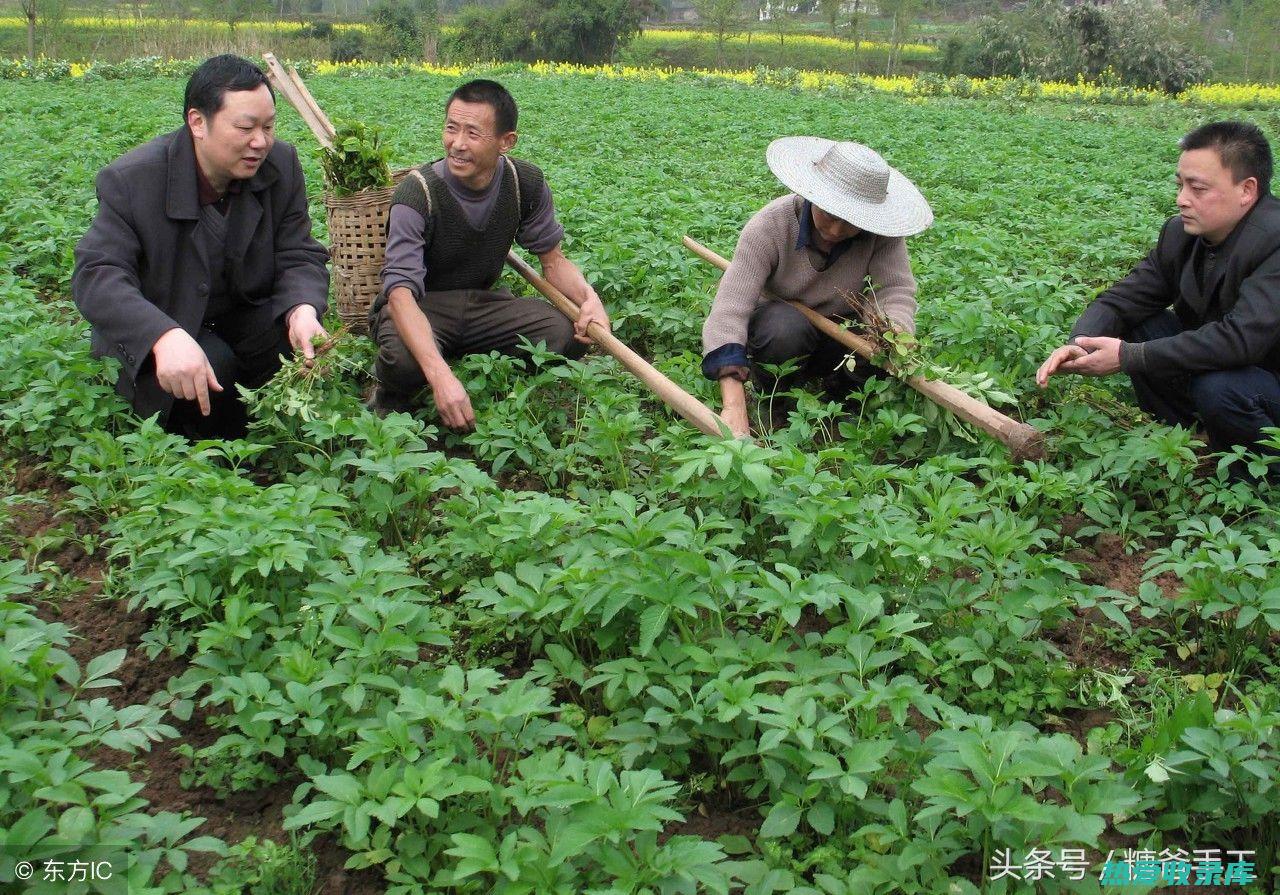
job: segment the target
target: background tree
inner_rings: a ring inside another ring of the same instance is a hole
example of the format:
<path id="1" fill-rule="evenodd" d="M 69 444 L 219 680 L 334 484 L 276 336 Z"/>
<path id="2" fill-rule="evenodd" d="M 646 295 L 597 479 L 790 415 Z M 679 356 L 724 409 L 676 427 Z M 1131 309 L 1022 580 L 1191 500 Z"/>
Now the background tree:
<path id="1" fill-rule="evenodd" d="M 1158 88 L 1170 93 L 1176 93 L 1195 83 L 1205 80 L 1213 70 L 1209 58 L 1191 49 L 1188 25 L 1160 6 L 1136 0 L 1108 11 L 1114 39 L 1110 67 L 1116 71 L 1123 83 L 1137 86 Z"/>
<path id="2" fill-rule="evenodd" d="M 555 0 L 549 4 L 541 0 L 518 0 L 522 5 L 534 11 L 538 40 L 546 58 L 588 64 L 610 63 L 617 51 L 639 33 L 642 20 L 649 8 L 648 4 L 627 0 Z"/>
<path id="3" fill-rule="evenodd" d="M 833 36 L 836 35 L 837 27 L 843 6 L 844 0 L 818 0 L 817 7 L 820 14 L 827 23 Z"/>
<path id="4" fill-rule="evenodd" d="M 438 62 L 440 27 L 440 12 L 438 0 L 380 0 L 370 11 L 371 17 L 378 28 L 385 47 L 394 56 L 401 58 L 421 58 L 430 63 Z"/>
<path id="5" fill-rule="evenodd" d="M 38 14 L 37 0 L 20 0 L 20 4 L 26 23 L 28 57 L 32 66 L 36 63 L 36 51 L 35 42 L 37 18 Z"/>
<path id="6" fill-rule="evenodd" d="M 446 56 L 456 61 L 514 60 L 523 61 L 547 60 L 592 64 L 612 61 L 614 55 L 639 32 L 641 22 L 650 8 L 647 0 L 517 0 L 501 8 L 467 7 L 460 12 L 446 40 Z"/>
<path id="7" fill-rule="evenodd" d="M 854 74 L 861 74 L 860 70 L 863 15 L 863 0 L 852 0 L 849 11 L 850 36 L 854 44 L 853 57 Z"/>
<path id="8" fill-rule="evenodd" d="M 1232 32 L 1236 45 L 1242 54 L 1243 80 L 1262 79 L 1262 71 L 1266 71 L 1265 81 L 1275 83 L 1277 71 L 1277 58 L 1280 54 L 1280 0 L 1239 0 L 1228 19 L 1233 25 Z"/>
<path id="9" fill-rule="evenodd" d="M 988 16 L 980 20 L 975 30 L 974 45 L 967 73 L 980 77 L 1019 76 L 1028 73 L 1031 68 L 1031 51 L 1029 35 L 1015 23 L 1007 19 Z"/>
<path id="10" fill-rule="evenodd" d="M 1208 58 L 1192 49 L 1193 27 L 1164 8 L 1138 0 L 1113 7 L 1087 10 L 1067 7 L 1061 0 L 1038 0 L 1023 13 L 982 20 L 976 31 L 969 73 L 982 76 L 1029 76 L 1045 80 L 1072 80 L 1079 76 L 1098 78 L 1111 71 L 1122 84 L 1161 89 L 1174 94 L 1207 77 L 1213 68 Z"/>
<path id="11" fill-rule="evenodd" d="M 1083 4 L 1071 8 L 1067 13 L 1064 20 L 1066 27 L 1060 32 L 1063 36 L 1062 56 L 1068 67 L 1087 77 L 1095 78 L 1104 72 L 1114 52 L 1114 36 L 1111 25 L 1111 20 L 1102 8 L 1089 4 Z"/>
<path id="12" fill-rule="evenodd" d="M 204 0 L 204 6 L 210 18 L 226 23 L 233 35 L 237 26 L 242 22 L 250 20 L 255 14 L 269 12 L 272 8 L 272 0 Z"/>
<path id="13" fill-rule="evenodd" d="M 880 0 L 880 13 L 891 20 L 890 47 L 886 62 L 886 76 L 891 76 L 896 68 L 901 52 L 902 46 L 910 34 L 921 0 Z"/>
<path id="14" fill-rule="evenodd" d="M 742 21 L 742 9 L 741 0 L 693 0 L 693 5 L 703 23 L 715 34 L 717 47 L 717 62 L 724 62 L 724 46 L 727 34 L 735 28 Z"/>
<path id="15" fill-rule="evenodd" d="M 770 28 L 776 36 L 780 46 L 785 46 L 785 37 L 794 25 L 796 14 L 785 0 L 764 0 L 758 6 L 758 15 L 760 19 L 767 21 Z"/>
<path id="16" fill-rule="evenodd" d="M 26 24 L 27 54 L 33 67 L 37 58 L 37 29 L 42 32 L 43 41 L 48 44 L 65 15 L 69 0 L 20 0 L 19 6 Z"/>

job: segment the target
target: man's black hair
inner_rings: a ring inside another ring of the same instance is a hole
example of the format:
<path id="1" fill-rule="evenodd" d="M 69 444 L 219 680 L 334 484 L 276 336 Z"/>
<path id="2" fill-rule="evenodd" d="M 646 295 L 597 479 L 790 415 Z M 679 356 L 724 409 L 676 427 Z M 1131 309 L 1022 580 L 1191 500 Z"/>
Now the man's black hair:
<path id="1" fill-rule="evenodd" d="M 516 102 L 508 90 L 498 82 L 485 79 L 476 79 L 463 84 L 454 90 L 445 104 L 446 114 L 453 101 L 458 100 L 469 103 L 483 103 L 488 105 L 494 110 L 496 131 L 500 135 L 515 131 L 517 127 L 518 113 Z"/>
<path id="2" fill-rule="evenodd" d="M 1190 132 L 1181 139 L 1179 145 L 1182 152 L 1210 148 L 1217 150 L 1223 166 L 1231 170 L 1235 182 L 1239 183 L 1249 177 L 1257 178 L 1259 196 L 1269 194 L 1273 168 L 1273 157 L 1269 143 L 1260 129 L 1252 123 L 1239 121 L 1222 121 L 1206 124 Z"/>
<path id="3" fill-rule="evenodd" d="M 200 112 L 206 119 L 210 119 L 223 108 L 225 95 L 229 91 L 241 91 L 254 90 L 266 83 L 274 101 L 275 95 L 264 72 L 250 61 L 232 54 L 224 54 L 207 59 L 192 74 L 186 86 L 183 110 L 184 121 L 189 110 L 193 108 Z"/>

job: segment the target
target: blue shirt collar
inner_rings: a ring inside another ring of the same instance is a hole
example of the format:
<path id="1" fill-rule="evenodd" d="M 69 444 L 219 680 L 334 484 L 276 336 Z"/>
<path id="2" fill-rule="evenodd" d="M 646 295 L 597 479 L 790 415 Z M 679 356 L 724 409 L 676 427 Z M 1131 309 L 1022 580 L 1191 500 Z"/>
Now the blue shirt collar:
<path id="1" fill-rule="evenodd" d="M 825 257 L 828 266 L 834 263 L 849 247 L 855 237 L 851 237 L 833 245 L 830 252 L 824 252 L 813 244 L 813 234 L 812 203 L 806 199 L 802 204 L 800 215 L 798 236 L 795 248 L 799 250 L 804 249 L 812 249 Z"/>

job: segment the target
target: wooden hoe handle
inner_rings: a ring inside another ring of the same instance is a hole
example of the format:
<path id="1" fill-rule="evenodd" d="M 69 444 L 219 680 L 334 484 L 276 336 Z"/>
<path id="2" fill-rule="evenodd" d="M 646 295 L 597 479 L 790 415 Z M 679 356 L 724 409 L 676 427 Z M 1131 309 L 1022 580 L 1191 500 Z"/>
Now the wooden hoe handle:
<path id="1" fill-rule="evenodd" d="M 652 390 L 661 400 L 705 434 L 715 436 L 729 433 L 728 426 L 720 416 L 681 388 L 597 322 L 587 327 L 587 334 L 603 349 Z M 507 263 L 572 321 L 576 322 L 579 316 L 579 308 L 514 252 L 508 252 Z"/>
<path id="2" fill-rule="evenodd" d="M 970 395 L 947 383 L 918 376 L 901 377 L 911 387 L 964 420 L 976 426 L 1008 447 L 1015 460 L 1034 459 L 1043 456 L 1043 434 L 1033 427 L 1010 418 Z M 849 331 L 800 302 L 786 301 L 822 332 L 870 361 L 877 352 L 874 345 L 868 340 Z M 683 236 L 683 244 L 695 254 L 723 271 L 730 265 L 727 260 L 689 237 Z M 777 296 L 766 293 L 769 299 L 780 300 Z"/>

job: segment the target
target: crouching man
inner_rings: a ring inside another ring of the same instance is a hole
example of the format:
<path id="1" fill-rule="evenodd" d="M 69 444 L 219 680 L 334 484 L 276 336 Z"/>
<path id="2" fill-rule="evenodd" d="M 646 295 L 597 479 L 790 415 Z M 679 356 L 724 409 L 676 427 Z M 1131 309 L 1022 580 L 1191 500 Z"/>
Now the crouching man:
<path id="1" fill-rule="evenodd" d="M 449 367 L 449 361 L 472 353 L 517 352 L 521 336 L 569 358 L 581 357 L 590 341 L 585 332 L 592 321 L 608 328 L 609 320 L 597 294 L 560 248 L 564 230 L 555 217 L 551 193 L 539 168 L 509 155 L 517 143 L 517 107 L 510 93 L 496 81 L 476 80 L 458 87 L 446 102 L 443 141 L 446 157 L 414 170 L 393 193 L 381 294 L 370 309 L 370 332 L 379 347 L 371 409 L 379 413 L 411 410 L 416 392 L 429 385 L 443 423 L 458 431 L 474 428 L 475 416 L 467 391 Z M 582 309 L 576 325 L 547 302 L 493 289 L 503 270 L 506 255 L 515 242 L 539 258 L 545 278 Z"/>
<path id="2" fill-rule="evenodd" d="M 1067 344 L 1055 350 L 1037 371 L 1037 384 L 1044 389 L 1052 376 L 1068 373 L 1093 376 L 1128 373 L 1140 407 L 1167 424 L 1189 427 L 1201 422 L 1215 451 L 1259 443 L 1265 427 L 1280 426 L 1280 202 L 1268 192 L 1274 163 L 1267 139 L 1255 125 L 1239 122 L 1219 122 L 1203 126 L 1182 137 L 1177 172 L 1177 214 L 1165 223 L 1155 247 L 1130 273 L 1091 303 L 1073 327 Z"/>
<path id="3" fill-rule="evenodd" d="M 766 152 L 770 169 L 791 192 L 769 203 L 746 223 L 703 328 L 703 375 L 721 382 L 726 422 L 737 436 L 750 434 L 743 384 L 758 366 L 798 359 L 806 372 L 836 374 L 843 392 L 860 386 L 874 370 L 864 364 L 852 374 L 836 371 L 848 349 L 819 331 L 797 309 L 782 301 L 770 301 L 764 293 L 801 302 L 834 321 L 853 317 L 849 296 L 865 296 L 896 332 L 914 333 L 916 283 L 910 266 L 905 237 L 926 230 L 934 220 L 930 207 L 915 186 L 871 149 L 860 144 L 809 137 L 775 139 Z"/>
<path id="4" fill-rule="evenodd" d="M 193 439 L 243 436 L 248 418 L 234 386 L 259 387 L 272 377 L 292 349 L 312 357 L 311 338 L 326 335 L 319 321 L 326 308 L 328 286 L 327 251 L 312 237 L 304 179 L 295 147 L 275 139 L 275 98 L 262 70 L 242 58 L 223 54 L 198 66 L 186 86 L 182 127 L 129 152 L 98 172 L 98 209 L 94 221 L 75 249 L 74 301 L 91 325 L 94 354 L 115 356 L 123 366 L 116 388 L 143 418 L 158 413 L 165 428 Z"/>

